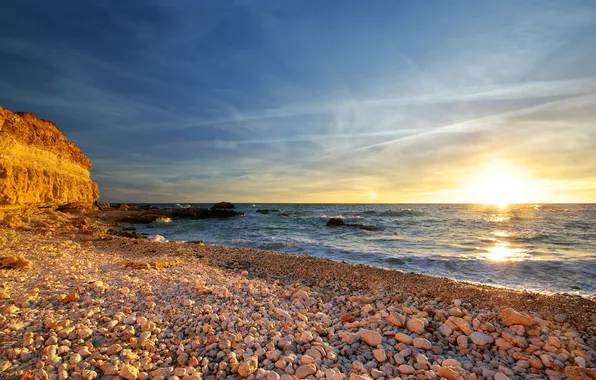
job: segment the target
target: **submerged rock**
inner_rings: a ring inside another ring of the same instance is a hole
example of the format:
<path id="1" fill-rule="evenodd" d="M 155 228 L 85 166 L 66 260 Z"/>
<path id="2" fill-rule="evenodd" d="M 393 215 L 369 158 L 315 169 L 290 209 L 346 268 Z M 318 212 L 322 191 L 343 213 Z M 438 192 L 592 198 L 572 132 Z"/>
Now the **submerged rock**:
<path id="1" fill-rule="evenodd" d="M 334 227 L 338 226 L 353 227 L 362 229 L 370 231 L 376 231 L 377 229 L 375 226 L 352 223 L 346 223 L 342 220 L 344 219 L 336 218 L 332 218 L 327 222 L 326 226 Z"/>

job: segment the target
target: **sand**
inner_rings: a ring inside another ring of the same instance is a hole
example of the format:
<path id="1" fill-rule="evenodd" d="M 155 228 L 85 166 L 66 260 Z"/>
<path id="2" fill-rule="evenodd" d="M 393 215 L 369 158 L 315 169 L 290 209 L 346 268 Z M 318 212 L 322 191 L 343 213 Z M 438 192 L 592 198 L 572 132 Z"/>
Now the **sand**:
<path id="1" fill-rule="evenodd" d="M 596 302 L 585 298 L 517 291 L 392 270 L 336 262 L 312 257 L 246 249 L 172 242 L 162 243 L 105 235 L 108 226 L 77 215 L 51 213 L 18 220 L 6 218 L 0 232 L 0 257 L 15 256 L 31 261 L 30 269 L 0 270 L 0 378 L 217 379 L 226 377 L 266 379 L 325 378 L 329 379 L 442 378 L 455 379 L 596 378 Z"/>

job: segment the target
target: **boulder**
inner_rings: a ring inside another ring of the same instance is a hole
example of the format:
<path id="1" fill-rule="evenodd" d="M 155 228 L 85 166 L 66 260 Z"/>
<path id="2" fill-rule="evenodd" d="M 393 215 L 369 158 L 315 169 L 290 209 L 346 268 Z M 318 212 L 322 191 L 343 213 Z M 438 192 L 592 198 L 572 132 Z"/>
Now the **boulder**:
<path id="1" fill-rule="evenodd" d="M 332 218 L 327 222 L 326 226 L 345 226 L 343 219 L 337 218 Z"/>
<path id="2" fill-rule="evenodd" d="M 526 314 L 518 312 L 511 308 L 506 308 L 501 311 L 501 318 L 504 326 L 519 325 L 527 326 L 531 326 L 535 323 L 532 317 Z"/>
<path id="3" fill-rule="evenodd" d="M 91 209 L 99 196 L 98 185 L 90 179 L 91 162 L 74 143 L 70 142 L 52 122 L 38 118 L 34 115 L 27 113 L 14 113 L 0 106 L 0 174 L 0 210 L 18 210 L 36 208 L 55 208 L 70 204 L 79 204 Z"/>
<path id="4" fill-rule="evenodd" d="M 31 261 L 27 260 L 22 256 L 7 256 L 3 257 L 0 257 L 0 269 L 28 269 L 31 265 Z"/>
<path id="5" fill-rule="evenodd" d="M 212 210 L 221 209 L 235 209 L 235 205 L 229 202 L 218 202 L 220 203 L 215 203 L 211 208 Z"/>

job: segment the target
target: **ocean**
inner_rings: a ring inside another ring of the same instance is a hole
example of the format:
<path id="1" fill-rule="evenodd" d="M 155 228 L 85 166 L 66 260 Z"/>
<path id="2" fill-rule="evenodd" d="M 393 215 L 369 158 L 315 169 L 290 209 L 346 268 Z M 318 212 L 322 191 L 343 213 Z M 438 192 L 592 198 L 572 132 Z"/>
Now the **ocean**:
<path id="1" fill-rule="evenodd" d="M 596 204 L 570 204 L 516 205 L 501 207 L 479 205 L 357 204 L 236 204 L 237 210 L 244 212 L 246 216 L 228 219 L 175 220 L 170 223 L 153 223 L 149 225 L 137 225 L 138 232 L 150 235 L 159 234 L 172 241 L 203 240 L 207 244 L 252 248 L 328 258 L 334 260 L 400 270 L 505 287 L 592 297 L 596 297 Z M 377 227 L 375 232 L 353 227 L 326 227 L 329 218 L 340 218 L 347 222 Z M 257 209 L 277 209 L 281 211 L 267 214 L 256 213 Z M 154 204 L 160 207 L 174 207 L 174 204 Z M 208 204 L 190 204 L 194 207 L 208 207 Z"/>

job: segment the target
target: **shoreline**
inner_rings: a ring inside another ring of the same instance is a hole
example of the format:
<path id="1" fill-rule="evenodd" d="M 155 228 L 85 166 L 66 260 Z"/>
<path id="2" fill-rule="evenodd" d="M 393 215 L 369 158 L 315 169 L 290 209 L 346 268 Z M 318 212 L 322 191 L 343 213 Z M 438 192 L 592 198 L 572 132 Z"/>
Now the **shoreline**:
<path id="1" fill-rule="evenodd" d="M 381 268 L 337 262 L 327 259 L 251 249 L 172 242 L 162 243 L 104 235 L 108 226 L 79 215 L 52 213 L 27 219 L 23 225 L 0 229 L 0 256 L 22 256 L 33 262 L 28 270 L 0 270 L 0 372 L 16 378 L 28 374 L 36 378 L 63 378 L 74 375 L 86 378 L 144 378 L 217 379 L 225 375 L 269 380 L 315 378 L 362 380 L 399 377 L 464 379 L 485 378 L 587 378 L 574 375 L 592 376 L 596 351 L 596 302 L 586 298 L 521 291 Z"/>

